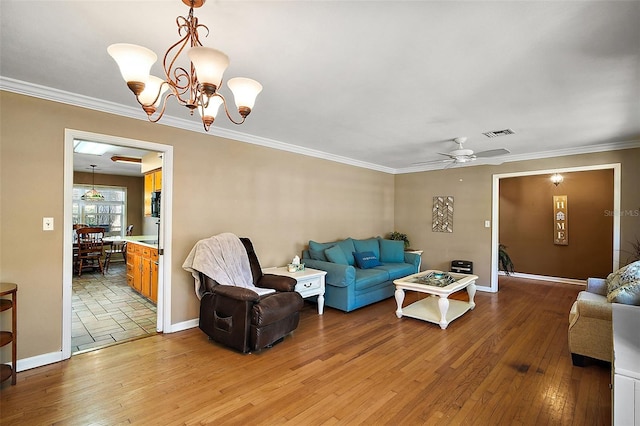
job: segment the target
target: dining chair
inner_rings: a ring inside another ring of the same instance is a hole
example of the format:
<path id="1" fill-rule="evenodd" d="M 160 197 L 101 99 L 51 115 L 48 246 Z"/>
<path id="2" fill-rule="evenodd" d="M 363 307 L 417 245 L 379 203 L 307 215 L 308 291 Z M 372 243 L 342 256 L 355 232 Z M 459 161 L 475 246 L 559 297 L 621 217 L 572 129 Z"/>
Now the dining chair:
<path id="1" fill-rule="evenodd" d="M 111 259 L 111 257 L 115 254 L 121 253 L 126 264 L 126 253 L 127 241 L 113 241 L 110 248 L 104 250 L 105 254 L 104 267 L 105 274 L 108 270 Z"/>
<path id="2" fill-rule="evenodd" d="M 81 276 L 83 268 L 99 268 L 102 274 L 104 274 L 103 266 L 101 260 L 103 253 L 103 245 L 104 229 L 100 227 L 84 227 L 76 230 L 78 239 L 77 241 L 78 245 L 78 276 Z"/>

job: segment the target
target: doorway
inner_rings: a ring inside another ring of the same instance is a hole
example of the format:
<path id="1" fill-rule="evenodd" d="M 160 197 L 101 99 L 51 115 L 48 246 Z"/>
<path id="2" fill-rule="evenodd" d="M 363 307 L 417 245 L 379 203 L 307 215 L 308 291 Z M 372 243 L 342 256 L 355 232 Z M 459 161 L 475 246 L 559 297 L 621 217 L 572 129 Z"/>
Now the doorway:
<path id="1" fill-rule="evenodd" d="M 618 163 L 610 164 L 564 168 L 519 172 L 493 175 L 492 192 L 492 222 L 494 226 L 492 227 L 491 240 L 492 251 L 491 256 L 491 273 L 490 292 L 498 292 L 498 250 L 500 226 L 499 222 L 500 180 L 506 178 L 529 176 L 558 173 L 565 173 L 585 171 L 613 169 L 613 197 L 614 211 L 620 211 L 621 171 L 621 165 Z M 612 270 L 617 270 L 619 266 L 620 242 L 620 217 L 617 215 L 613 215 L 613 261 Z"/>
<path id="2" fill-rule="evenodd" d="M 163 174 L 162 179 L 162 189 L 163 195 L 161 200 L 162 220 L 152 218 L 154 231 L 157 236 L 158 258 L 157 274 L 158 278 L 157 299 L 155 318 L 152 318 L 153 324 L 146 323 L 146 331 L 159 332 L 168 329 L 171 323 L 170 315 L 171 309 L 170 274 L 165 272 L 169 270 L 171 251 L 171 214 L 173 154 L 173 146 L 80 131 L 66 128 L 65 133 L 64 202 L 64 235 L 73 235 L 74 214 L 73 210 L 74 158 L 74 141 L 81 140 L 129 149 L 152 152 L 160 154 Z M 63 257 L 63 304 L 62 349 L 63 360 L 69 358 L 72 353 L 73 319 L 74 299 L 73 294 L 74 284 L 73 261 L 73 243 L 71 238 L 64 238 Z M 99 272 L 95 275 L 98 279 L 92 280 L 92 285 L 100 286 L 100 281 L 108 280 L 104 284 L 111 285 L 108 279 L 117 280 L 120 287 L 123 275 L 126 283 L 126 262 L 116 262 L 109 266 L 108 274 L 104 276 Z M 149 233 L 149 227 L 144 223 L 138 232 Z M 122 333 L 120 337 L 125 338 L 127 333 Z M 147 217 L 141 220 L 147 222 Z M 76 345 L 73 352 L 78 350 Z"/>

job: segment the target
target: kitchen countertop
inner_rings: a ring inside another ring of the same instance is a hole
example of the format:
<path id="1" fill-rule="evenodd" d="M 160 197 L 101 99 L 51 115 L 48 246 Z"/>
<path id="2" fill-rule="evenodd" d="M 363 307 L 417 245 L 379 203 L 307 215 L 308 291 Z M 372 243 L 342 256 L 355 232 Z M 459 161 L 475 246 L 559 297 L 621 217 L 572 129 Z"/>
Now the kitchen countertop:
<path id="1" fill-rule="evenodd" d="M 125 241 L 134 243 L 157 249 L 158 247 L 158 237 L 155 235 L 140 235 L 136 236 L 114 237 L 106 237 L 103 239 L 105 242 L 110 241 L 114 242 L 121 241 Z"/>

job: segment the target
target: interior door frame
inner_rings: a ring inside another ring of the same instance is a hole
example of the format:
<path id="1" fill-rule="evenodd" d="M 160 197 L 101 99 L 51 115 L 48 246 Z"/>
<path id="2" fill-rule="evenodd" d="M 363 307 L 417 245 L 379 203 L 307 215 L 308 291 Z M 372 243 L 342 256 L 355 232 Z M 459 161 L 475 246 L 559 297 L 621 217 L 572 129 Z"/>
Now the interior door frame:
<path id="1" fill-rule="evenodd" d="M 621 204 L 621 163 L 608 164 L 585 166 L 557 168 L 542 170 L 507 173 L 493 175 L 492 194 L 492 221 L 493 225 L 491 235 L 491 245 L 492 249 L 491 258 L 491 273 L 490 292 L 498 292 L 498 255 L 499 233 L 499 187 L 500 179 L 515 177 L 540 175 L 544 174 L 563 173 L 598 170 L 613 169 L 614 174 L 613 203 L 614 212 L 619 212 Z M 619 269 L 620 257 L 620 215 L 613 215 L 613 271 Z"/>
<path id="2" fill-rule="evenodd" d="M 90 140 L 95 142 L 159 152 L 163 154 L 163 182 L 161 204 L 162 214 L 159 239 L 159 248 L 163 254 L 159 257 L 157 314 L 156 327 L 158 332 L 171 329 L 171 278 L 170 269 L 172 253 L 172 206 L 173 176 L 173 146 L 151 142 L 113 136 L 72 129 L 65 129 L 64 144 L 64 203 L 63 212 L 64 216 L 63 235 L 71 236 L 73 231 L 72 208 L 73 184 L 73 157 L 74 139 Z M 62 323 L 62 359 L 67 359 L 71 357 L 72 314 L 72 289 L 73 267 L 72 261 L 73 251 L 71 238 L 63 238 L 63 288 L 62 294 L 63 300 Z"/>

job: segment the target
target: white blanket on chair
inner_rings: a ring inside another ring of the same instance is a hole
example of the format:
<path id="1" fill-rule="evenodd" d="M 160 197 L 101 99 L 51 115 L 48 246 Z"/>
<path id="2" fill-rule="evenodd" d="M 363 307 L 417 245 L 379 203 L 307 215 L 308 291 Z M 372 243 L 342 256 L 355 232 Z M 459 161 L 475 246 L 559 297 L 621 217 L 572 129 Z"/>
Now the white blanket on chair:
<path id="1" fill-rule="evenodd" d="M 195 291 L 198 298 L 202 297 L 199 271 L 222 285 L 229 285 L 248 288 L 261 295 L 274 292 L 274 290 L 255 287 L 253 281 L 249 260 L 245 247 L 237 236 L 231 233 L 224 233 L 198 241 L 190 252 L 182 266 L 186 270 L 192 273 L 195 281 Z"/>

